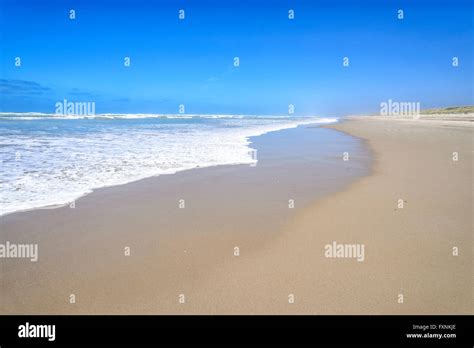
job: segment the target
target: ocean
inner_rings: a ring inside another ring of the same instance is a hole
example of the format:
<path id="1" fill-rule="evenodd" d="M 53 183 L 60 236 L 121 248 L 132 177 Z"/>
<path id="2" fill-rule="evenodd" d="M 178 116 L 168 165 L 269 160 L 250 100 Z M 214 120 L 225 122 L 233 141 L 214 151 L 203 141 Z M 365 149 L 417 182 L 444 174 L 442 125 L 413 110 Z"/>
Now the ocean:
<path id="1" fill-rule="evenodd" d="M 97 188 L 123 184 L 148 177 L 173 173 L 193 168 L 237 164 L 255 164 L 258 159 L 251 147 L 250 138 L 274 131 L 296 127 L 304 124 L 337 122 L 335 118 L 280 116 L 206 115 L 107 114 L 101 114 L 93 116 L 60 116 L 53 114 L 31 113 L 0 113 L 0 215 L 35 208 L 67 204 Z"/>

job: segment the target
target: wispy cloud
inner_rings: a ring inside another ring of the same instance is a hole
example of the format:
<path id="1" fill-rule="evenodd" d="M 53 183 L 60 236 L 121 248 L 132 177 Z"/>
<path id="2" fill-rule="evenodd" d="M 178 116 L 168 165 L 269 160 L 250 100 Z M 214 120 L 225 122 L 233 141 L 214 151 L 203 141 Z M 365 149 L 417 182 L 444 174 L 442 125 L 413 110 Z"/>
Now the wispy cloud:
<path id="1" fill-rule="evenodd" d="M 16 96 L 32 96 L 43 95 L 47 93 L 51 92 L 51 88 L 42 85 L 36 82 L 32 81 L 21 80 L 9 79 L 0 79 L 0 93 L 5 95 Z"/>
<path id="2" fill-rule="evenodd" d="M 204 82 L 210 83 L 215 82 L 216 82 L 220 79 L 219 78 L 214 76 L 210 77 Z"/>
<path id="3" fill-rule="evenodd" d="M 131 102 L 131 99 L 126 97 L 122 97 L 124 98 L 117 98 L 112 100 L 112 102 L 125 103 Z"/>
<path id="4" fill-rule="evenodd" d="M 99 98 L 99 95 L 96 93 L 85 91 L 83 91 L 77 88 L 72 88 L 68 93 L 68 95 L 75 97 L 88 98 L 95 99 Z"/>

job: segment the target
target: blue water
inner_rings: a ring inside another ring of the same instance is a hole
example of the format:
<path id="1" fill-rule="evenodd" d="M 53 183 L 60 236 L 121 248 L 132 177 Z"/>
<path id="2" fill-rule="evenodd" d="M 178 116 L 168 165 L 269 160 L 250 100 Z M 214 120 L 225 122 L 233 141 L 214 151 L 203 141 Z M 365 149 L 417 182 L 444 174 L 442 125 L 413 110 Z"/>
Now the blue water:
<path id="1" fill-rule="evenodd" d="M 234 164 L 251 164 L 257 161 L 250 147 L 249 137 L 257 136 L 272 131 L 295 127 L 302 124 L 335 122 L 335 119 L 328 119 L 301 117 L 218 115 L 100 115 L 89 117 L 61 116 L 31 113 L 23 114 L 10 114 L 2 113 L 0 119 L 0 215 L 27 209 L 68 203 L 100 187 L 122 184 L 152 176 L 173 173 L 191 168 Z"/>

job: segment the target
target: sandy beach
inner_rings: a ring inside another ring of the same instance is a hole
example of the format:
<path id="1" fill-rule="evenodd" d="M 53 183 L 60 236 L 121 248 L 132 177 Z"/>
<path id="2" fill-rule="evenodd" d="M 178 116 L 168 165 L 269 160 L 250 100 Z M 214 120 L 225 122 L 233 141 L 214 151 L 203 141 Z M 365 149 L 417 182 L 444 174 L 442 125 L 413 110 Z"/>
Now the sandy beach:
<path id="1" fill-rule="evenodd" d="M 467 121 L 407 120 L 362 117 L 348 119 L 323 129 L 307 126 L 268 134 L 254 139 L 259 158 L 258 166 L 224 166 L 191 170 L 98 190 L 76 201 L 75 208 L 39 209 L 0 217 L 1 242 L 38 243 L 39 261 L 2 259 L 0 310 L 4 314 L 377 314 L 473 314 L 472 157 L 473 124 Z M 364 259 L 325 257 L 325 247 L 333 243 L 364 245 Z M 328 162 L 314 163 L 312 155 L 323 150 Z M 457 152 L 457 161 L 453 161 L 453 152 Z M 69 303 L 72 293 L 76 303 Z"/>

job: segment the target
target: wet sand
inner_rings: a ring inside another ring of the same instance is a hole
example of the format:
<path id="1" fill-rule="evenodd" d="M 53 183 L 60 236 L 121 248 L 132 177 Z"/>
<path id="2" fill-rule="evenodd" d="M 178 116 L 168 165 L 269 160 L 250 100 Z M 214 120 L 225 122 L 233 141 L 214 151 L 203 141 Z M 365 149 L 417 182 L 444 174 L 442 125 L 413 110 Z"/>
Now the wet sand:
<path id="1" fill-rule="evenodd" d="M 241 165 L 204 168 L 151 178 L 124 185 L 100 189 L 76 201 L 75 208 L 42 209 L 8 215 L 0 218 L 0 240 L 21 243 L 37 243 L 39 247 L 39 260 L 35 264 L 28 260 L 2 259 L 2 307 L 5 313 L 154 313 L 213 312 L 216 306 L 192 308 L 191 304 L 212 302 L 212 294 L 201 300 L 194 295 L 194 290 L 212 280 L 215 270 L 223 265 L 247 258 L 277 237 L 289 218 L 318 199 L 347 187 L 354 179 L 368 173 L 369 152 L 364 144 L 357 139 L 334 131 L 313 126 L 304 127 L 269 133 L 252 139 L 252 147 L 257 149 L 258 166 Z M 343 163 L 339 155 L 347 148 L 352 148 L 358 160 Z M 180 293 L 185 293 L 186 305 L 177 305 Z M 75 294 L 76 304 L 68 303 L 70 294 Z M 234 256 L 234 247 L 240 248 L 240 256 Z M 130 256 L 124 256 L 126 247 L 130 247 Z"/>

